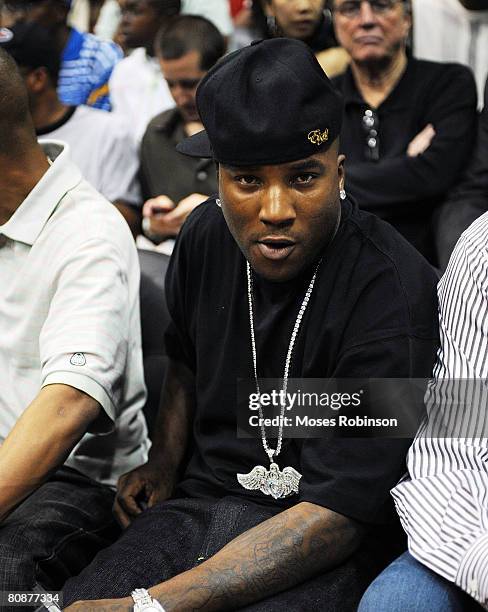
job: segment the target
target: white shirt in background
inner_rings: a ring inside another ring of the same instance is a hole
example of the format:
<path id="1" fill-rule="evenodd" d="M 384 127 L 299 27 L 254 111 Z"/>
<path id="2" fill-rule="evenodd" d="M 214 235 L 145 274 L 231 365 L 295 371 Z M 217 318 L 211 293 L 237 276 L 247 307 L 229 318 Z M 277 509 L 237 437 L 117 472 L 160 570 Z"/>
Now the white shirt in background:
<path id="1" fill-rule="evenodd" d="M 112 105 L 112 113 L 122 118 L 126 126 L 130 129 L 135 143 L 139 146 L 149 121 L 158 114 L 176 105 L 164 78 L 161 73 L 157 59 L 148 56 L 144 48 L 137 48 L 131 54 L 116 65 L 113 71 L 109 82 L 109 86 Z"/>
<path id="2" fill-rule="evenodd" d="M 42 147 L 53 163 L 11 218 L 0 229 L 0 400 L 0 445 L 22 413 L 45 385 L 64 384 L 80 390 L 97 400 L 104 410 L 71 454 L 65 464 L 102 483 L 114 486 L 119 476 L 145 462 L 149 445 L 142 410 L 146 397 L 143 373 L 139 301 L 139 266 L 137 252 L 129 228 L 119 212 L 84 180 L 61 143 L 45 142 Z"/>
<path id="3" fill-rule="evenodd" d="M 464 8 L 458 0 L 412 0 L 414 22 L 413 33 L 414 54 L 416 58 L 442 62 L 456 62 L 466 65 L 473 70 L 477 84 L 479 105 L 482 105 L 485 82 L 488 74 L 488 11 L 470 11 Z"/>
<path id="4" fill-rule="evenodd" d="M 137 177 L 139 166 L 138 153 L 131 134 L 123 119 L 101 110 L 79 105 L 72 116 L 61 126 L 47 133 L 43 133 L 40 137 L 64 142 L 69 145 L 71 159 L 80 169 L 84 178 L 109 201 L 122 200 L 137 207 L 141 206 L 141 193 Z"/>
<path id="5" fill-rule="evenodd" d="M 230 11 L 230 4 L 228 0 L 182 0 L 181 13 L 186 14 L 199 15 L 209 20 L 218 28 L 222 35 L 227 37 L 231 36 L 234 30 L 233 24 Z"/>

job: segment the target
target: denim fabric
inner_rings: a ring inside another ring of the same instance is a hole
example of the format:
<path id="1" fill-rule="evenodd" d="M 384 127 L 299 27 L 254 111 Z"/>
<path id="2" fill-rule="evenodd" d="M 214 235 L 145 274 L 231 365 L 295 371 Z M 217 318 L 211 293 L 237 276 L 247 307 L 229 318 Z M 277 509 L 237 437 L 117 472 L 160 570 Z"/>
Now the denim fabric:
<path id="1" fill-rule="evenodd" d="M 0 526 L 0 591 L 33 591 L 37 581 L 47 590 L 60 590 L 65 580 L 85 567 L 100 549 L 107 546 L 117 538 L 119 530 L 112 516 L 113 492 L 110 488 L 100 484 L 70 468 L 62 467 L 45 483 L 16 508 Z M 23 607 L 13 607 L 11 612 L 22 612 Z M 33 611 L 32 607 L 26 607 L 24 611 Z M 10 609 L 2 606 L 2 612 Z"/>
<path id="2" fill-rule="evenodd" d="M 358 612 L 481 612 L 482 607 L 454 584 L 441 577 L 420 563 L 410 553 L 405 552 L 384 570 L 369 587 L 361 600 Z"/>
<path id="3" fill-rule="evenodd" d="M 128 596 L 133 589 L 151 587 L 193 567 L 214 554 L 235 537 L 274 515 L 279 509 L 273 509 L 232 497 L 225 497 L 217 501 L 194 499 L 170 500 L 157 505 L 138 516 L 115 544 L 99 553 L 91 564 L 79 576 L 69 579 L 64 587 L 63 600 L 66 606 L 74 601 Z M 367 586 L 380 569 L 366 550 L 355 554 L 348 562 L 324 575 L 261 602 L 245 607 L 246 612 L 270 612 L 324 610 L 331 612 L 355 612 L 361 596 Z"/>

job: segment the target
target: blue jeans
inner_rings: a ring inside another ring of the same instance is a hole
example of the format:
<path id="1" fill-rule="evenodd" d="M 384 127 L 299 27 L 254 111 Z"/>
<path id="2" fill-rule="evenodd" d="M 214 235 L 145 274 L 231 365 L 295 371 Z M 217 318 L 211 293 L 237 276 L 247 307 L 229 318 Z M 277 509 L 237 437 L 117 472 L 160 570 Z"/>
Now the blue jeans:
<path id="1" fill-rule="evenodd" d="M 113 490 L 96 482 L 73 469 L 62 467 L 45 483 L 18 506 L 0 526 L 0 591 L 32 591 L 38 583 L 48 590 L 60 590 L 67 578 L 80 572 L 91 560 L 99 550 L 113 542 L 120 532 L 112 516 Z M 25 608 L 12 606 L 12 612 L 20 612 Z M 33 612 L 34 607 L 26 607 L 25 611 Z M 2 607 L 2 612 L 7 611 L 9 607 Z"/>
<path id="2" fill-rule="evenodd" d="M 483 610 L 479 604 L 454 584 L 441 577 L 417 561 L 409 552 L 405 552 L 385 569 L 370 585 L 360 602 L 358 612 L 474 612 Z"/>
<path id="3" fill-rule="evenodd" d="M 229 496 L 218 500 L 189 499 L 176 499 L 163 502 L 145 511 L 135 519 L 115 544 L 100 552 L 89 566 L 77 576 L 68 580 L 64 587 L 63 598 L 65 605 L 81 600 L 127 597 L 134 588 L 148 588 L 194 567 L 214 554 L 232 539 L 276 514 L 280 509 L 264 507 L 250 501 Z M 342 565 L 279 594 L 243 608 L 246 612 L 269 612 L 326 610 L 330 612 L 356 612 L 358 603 L 364 590 L 385 564 L 375 559 L 374 551 L 364 549 L 358 551 Z"/>

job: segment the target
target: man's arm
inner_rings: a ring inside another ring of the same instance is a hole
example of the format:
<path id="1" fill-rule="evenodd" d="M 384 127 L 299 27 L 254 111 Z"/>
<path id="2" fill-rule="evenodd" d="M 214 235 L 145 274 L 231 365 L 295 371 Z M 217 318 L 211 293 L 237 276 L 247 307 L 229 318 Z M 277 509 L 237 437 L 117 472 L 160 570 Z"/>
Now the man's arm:
<path id="1" fill-rule="evenodd" d="M 53 384 L 43 388 L 24 412 L 0 448 L 0 521 L 5 519 L 10 512 L 25 498 L 47 479 L 50 474 L 63 463 L 75 445 L 81 438 L 92 421 L 98 416 L 100 409 L 98 402 L 83 392 L 64 384 Z"/>
<path id="2" fill-rule="evenodd" d="M 159 601 L 167 612 L 198 610 L 207 612 L 214 611 L 235 610 L 247 604 L 261 600 L 299 584 L 316 575 L 336 566 L 352 554 L 359 544 L 363 529 L 358 523 L 332 511 L 314 504 L 302 502 L 245 532 L 233 540 L 212 557 L 200 565 L 148 590 Z M 69 612 L 84 612 L 110 610 L 125 612 L 132 609 L 131 598 L 116 600 L 104 600 L 79 602 L 68 608 Z"/>
<path id="3" fill-rule="evenodd" d="M 132 519 L 143 511 L 144 504 L 150 507 L 159 501 L 166 499 L 170 496 L 178 478 L 179 470 L 186 451 L 191 426 L 194 403 L 194 377 L 188 368 L 180 363 L 170 360 L 166 377 L 159 410 L 153 435 L 153 442 L 147 463 L 121 477 L 118 484 L 118 490 L 114 507 L 115 516 L 123 527 L 127 527 Z"/>
<path id="4" fill-rule="evenodd" d="M 359 545 L 362 529 L 356 522 L 332 511 L 314 504 L 303 502 L 267 520 L 237 537 L 206 562 L 151 589 L 151 594 L 159 600 L 167 611 L 196 609 L 208 611 L 221 610 L 234 610 L 252 602 L 256 602 L 301 583 L 312 577 L 337 565 L 346 559 Z"/>

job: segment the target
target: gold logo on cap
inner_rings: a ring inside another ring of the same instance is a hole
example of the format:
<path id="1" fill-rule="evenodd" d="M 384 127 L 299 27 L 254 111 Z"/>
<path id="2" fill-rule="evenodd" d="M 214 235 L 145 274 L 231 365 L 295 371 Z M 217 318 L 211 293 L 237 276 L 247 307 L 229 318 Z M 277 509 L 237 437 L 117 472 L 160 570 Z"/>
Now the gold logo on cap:
<path id="1" fill-rule="evenodd" d="M 325 129 L 323 132 L 319 129 L 310 131 L 308 135 L 308 140 L 313 144 L 320 145 L 329 140 L 329 130 Z"/>

